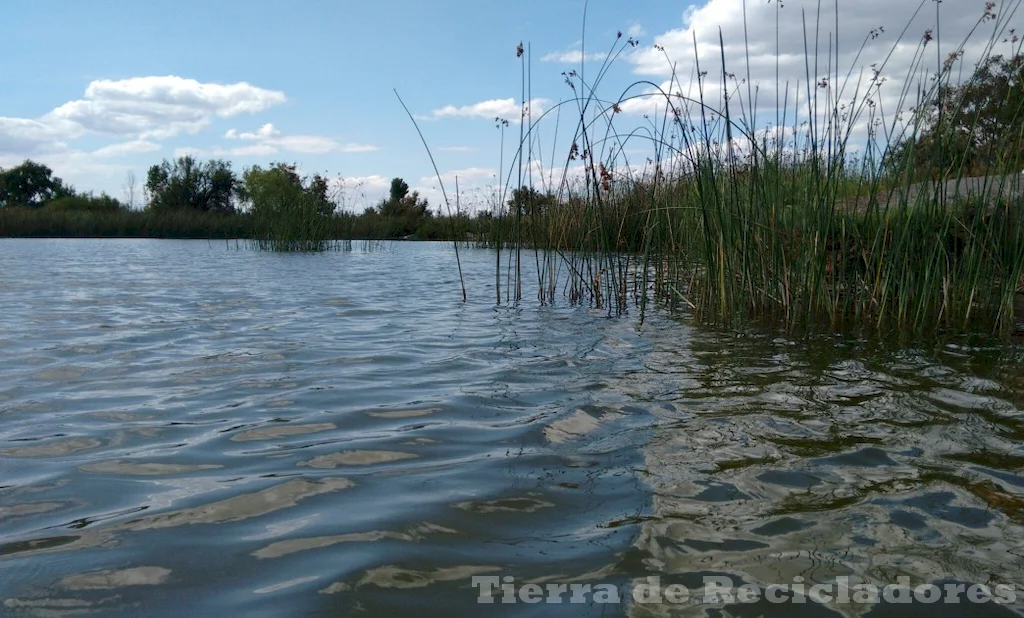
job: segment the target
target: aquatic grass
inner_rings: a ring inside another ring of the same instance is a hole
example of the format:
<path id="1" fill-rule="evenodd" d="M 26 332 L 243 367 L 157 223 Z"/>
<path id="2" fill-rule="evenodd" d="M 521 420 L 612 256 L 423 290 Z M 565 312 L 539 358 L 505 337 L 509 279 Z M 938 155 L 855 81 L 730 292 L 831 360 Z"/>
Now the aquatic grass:
<path id="1" fill-rule="evenodd" d="M 332 250 L 346 250 L 351 248 L 351 241 L 346 229 L 339 230 L 337 222 L 347 221 L 320 212 L 316 203 L 306 195 L 282 197 L 272 208 L 252 214 L 253 230 L 249 245 L 253 249 L 286 252 L 316 252 Z"/>
<path id="2" fill-rule="evenodd" d="M 591 83 L 584 79 L 583 68 L 563 74 L 573 96 L 532 119 L 524 93 L 520 142 L 501 195 L 510 195 L 511 178 L 529 200 L 512 208 L 502 200 L 490 242 L 515 251 L 506 261 L 506 298 L 519 301 L 523 269 L 520 251 L 528 247 L 535 251 L 539 299 L 554 302 L 554 271 L 569 273 L 566 293 L 571 302 L 589 302 L 610 312 L 627 310 L 633 301 L 645 304 L 649 294 L 710 324 L 732 327 L 752 322 L 771 323 L 794 333 L 822 329 L 919 334 L 977 331 L 1008 335 L 1014 325 L 1013 301 L 1024 262 L 1020 194 L 997 185 L 1020 169 L 1020 157 L 995 158 L 969 171 L 994 179 L 995 189 L 980 196 L 950 197 L 946 183 L 959 184 L 968 168 L 953 150 L 944 169 L 921 187 L 915 137 L 923 129 L 928 102 L 949 86 L 966 40 L 937 62 L 932 79 L 918 82 L 916 101 L 912 79 L 904 83 L 896 110 L 882 110 L 880 91 L 886 63 L 842 71 L 833 37 L 824 49 L 818 45 L 824 25 L 803 15 L 805 83 L 775 85 L 784 98 L 777 102 L 775 127 L 757 128 L 763 117 L 749 80 L 737 79 L 726 60 L 721 32 L 719 66 L 702 66 L 694 37 L 693 94 L 672 90 L 683 82 L 673 66 L 668 91 L 651 82 L 637 81 L 616 98 L 604 99 L 597 92 L 611 62 L 634 41 L 617 39 Z M 538 192 L 526 191 L 523 170 L 533 170 L 539 124 L 570 109 L 578 122 L 559 176 L 543 179 L 553 203 L 537 208 Z M 659 101 L 661 113 L 639 128 L 620 134 L 615 125 L 624 104 L 646 98 Z M 918 44 L 908 75 L 925 75 L 928 44 L 938 45 L 941 33 L 928 31 Z M 987 3 L 976 27 L 995 21 L 986 55 L 1008 26 Z M 649 143 L 651 151 L 642 167 L 626 156 L 626 144 Z M 941 111 L 935 138 L 952 142 L 954 128 L 942 124 Z M 1010 134 L 1008 152 L 1023 152 L 1021 136 Z M 722 90 L 719 101 L 708 100 L 713 78 Z M 879 30 L 865 34 L 857 59 Z M 853 142 L 858 127 L 867 129 L 863 141 Z M 1021 3 L 1017 0 L 1003 12 L 1012 16 Z M 907 26 L 890 49 L 907 39 Z M 911 144 L 894 157 L 896 145 Z"/>
<path id="3" fill-rule="evenodd" d="M 248 204 L 253 224 L 253 231 L 249 245 L 254 249 L 287 252 L 313 252 L 350 248 L 350 242 L 339 238 L 349 239 L 350 230 L 339 232 L 337 223 L 348 223 L 349 219 L 335 217 L 335 205 L 327 195 L 327 182 L 320 177 L 301 178 L 294 165 L 278 163 L 265 169 L 256 165 L 245 170 L 239 192 L 240 199 Z"/>

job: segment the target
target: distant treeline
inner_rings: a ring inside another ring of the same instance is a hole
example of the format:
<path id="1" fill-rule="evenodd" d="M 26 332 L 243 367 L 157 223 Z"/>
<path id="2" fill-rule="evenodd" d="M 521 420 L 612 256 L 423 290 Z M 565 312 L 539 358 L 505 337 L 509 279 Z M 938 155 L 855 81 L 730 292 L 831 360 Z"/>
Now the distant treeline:
<path id="1" fill-rule="evenodd" d="M 294 164 L 274 163 L 268 167 L 252 166 L 238 176 L 226 160 L 199 161 L 189 155 L 149 167 L 144 188 L 143 208 L 133 208 L 135 189 L 131 176 L 125 192 L 133 197 L 121 200 L 106 194 L 81 193 L 54 175 L 49 166 L 30 160 L 10 169 L 0 168 L 0 237 L 144 237 L 167 238 L 240 238 L 273 242 L 299 240 L 398 239 L 448 240 L 474 238 L 490 229 L 491 214 L 440 216 L 432 211 L 428 202 L 399 177 L 392 180 L 388 197 L 358 214 L 340 210 L 338 206 L 338 192 L 323 175 L 300 176 Z"/>

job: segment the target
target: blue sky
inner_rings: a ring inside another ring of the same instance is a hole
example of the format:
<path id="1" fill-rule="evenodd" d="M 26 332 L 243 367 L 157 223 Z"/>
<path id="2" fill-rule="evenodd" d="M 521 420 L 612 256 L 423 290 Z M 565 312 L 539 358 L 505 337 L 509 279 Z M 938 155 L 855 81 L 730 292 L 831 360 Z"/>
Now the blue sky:
<path id="1" fill-rule="evenodd" d="M 127 174 L 133 171 L 141 187 L 148 166 L 184 153 L 229 159 L 237 170 L 274 161 L 296 162 L 304 171 L 342 175 L 353 208 L 383 196 L 390 178 L 399 175 L 438 204 L 432 169 L 413 127 L 391 90 L 396 88 L 417 117 L 446 178 L 460 177 L 460 185 L 479 197 L 494 180 L 501 157 L 494 115 L 518 118 L 522 66 L 514 51 L 520 40 L 530 48 L 532 93 L 537 110 L 572 95 L 561 72 L 579 67 L 584 3 L 576 0 L 503 2 L 442 0 L 308 1 L 287 3 L 265 1 L 11 0 L 0 3 L 0 59 L 0 166 L 9 167 L 28 157 L 46 163 L 80 190 L 105 191 L 123 198 Z M 618 58 L 602 84 L 601 95 L 614 99 L 635 79 L 667 84 L 674 61 L 683 91 L 691 85 L 694 34 L 704 62 L 717 58 L 718 27 L 723 28 L 728 54 L 765 96 L 774 99 L 775 59 L 782 52 L 784 81 L 804 79 L 799 10 L 817 5 L 809 0 L 785 0 L 782 8 L 765 0 L 747 0 L 747 33 L 742 29 L 743 0 L 613 2 L 592 0 L 586 19 L 586 52 L 607 52 L 620 31 L 641 41 Z M 915 16 L 919 0 L 842 0 L 839 35 L 843 62 L 853 62 L 853 53 L 870 30 L 885 24 L 887 34 L 872 41 L 858 63 L 866 66 L 896 49 L 889 66 L 894 80 L 904 79 L 923 30 L 935 24 L 933 0 Z M 981 14 L 984 1 L 958 0 L 941 5 L 947 41 L 956 40 Z M 641 123 L 652 106 L 639 101 L 624 108 L 620 125 Z M 835 16 L 825 7 L 825 30 L 834 29 Z M 897 34 L 910 21 L 912 33 L 897 43 Z M 753 59 L 749 76 L 744 65 L 748 49 Z M 585 64 L 593 76 L 602 59 Z"/>

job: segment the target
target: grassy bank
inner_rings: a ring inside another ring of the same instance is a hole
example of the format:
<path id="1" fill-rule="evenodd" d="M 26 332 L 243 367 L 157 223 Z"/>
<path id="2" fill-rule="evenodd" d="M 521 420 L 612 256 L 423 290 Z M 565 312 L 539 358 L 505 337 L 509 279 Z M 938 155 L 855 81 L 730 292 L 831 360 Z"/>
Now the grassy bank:
<path id="1" fill-rule="evenodd" d="M 490 217 L 470 218 L 465 216 L 452 218 L 437 217 L 410 230 L 408 222 L 372 214 L 342 214 L 325 217 L 314 216 L 282 217 L 262 220 L 247 213 L 220 213 L 199 211 L 185 208 L 163 211 L 115 210 L 105 212 L 35 208 L 0 208 L 0 237 L 138 238 L 231 239 L 253 240 L 259 248 L 285 248 L 293 242 L 295 250 L 318 250 L 322 241 L 378 240 L 464 240 L 482 237 L 491 230 Z"/>

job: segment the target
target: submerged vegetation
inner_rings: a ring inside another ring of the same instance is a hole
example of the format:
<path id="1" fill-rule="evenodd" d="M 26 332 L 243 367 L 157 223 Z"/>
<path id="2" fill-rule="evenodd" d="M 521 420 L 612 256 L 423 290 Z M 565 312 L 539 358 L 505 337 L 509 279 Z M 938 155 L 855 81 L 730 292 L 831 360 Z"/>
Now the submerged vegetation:
<path id="1" fill-rule="evenodd" d="M 942 33 L 928 29 L 918 40 L 908 75 L 896 92 L 884 90 L 886 63 L 841 68 L 834 42 L 819 46 L 821 25 L 803 15 L 806 75 L 800 83 L 774 83 L 775 100 L 763 110 L 757 87 L 731 66 L 723 40 L 715 66 L 702 66 L 695 41 L 689 76 L 677 72 L 666 51 L 655 46 L 672 70 L 667 86 L 638 81 L 613 98 L 598 92 L 612 62 L 640 43 L 619 34 L 596 73 L 563 73 L 570 97 L 537 115 L 529 108 L 528 51 L 521 43 L 515 51 L 522 64 L 522 113 L 516 154 L 490 204 L 470 218 L 457 204 L 437 213 L 399 177 L 392 181 L 388 197 L 357 215 L 337 208 L 336 184 L 320 174 L 302 178 L 293 164 L 247 168 L 239 178 L 225 161 L 198 162 L 189 157 L 151 167 L 147 176 L 145 208 L 136 211 L 108 196 L 80 195 L 32 161 L 0 175 L 0 235 L 139 236 L 246 238 L 258 249 L 312 251 L 347 247 L 350 240 L 411 238 L 467 241 L 494 249 L 496 301 L 519 301 L 530 285 L 543 303 L 561 296 L 618 313 L 657 299 L 713 324 L 767 323 L 794 332 L 822 329 L 924 334 L 978 332 L 1008 336 L 1013 329 L 1024 260 L 1024 62 L 1019 36 L 1008 24 L 1022 0 L 1009 0 L 999 13 L 994 2 L 979 3 L 980 16 L 969 37 L 991 29 L 977 65 L 961 80 L 967 40 L 932 56 Z M 566 116 L 576 123 L 560 166 L 541 160 L 540 125 L 563 122 Z M 655 102 L 639 127 L 619 118 L 625 106 Z M 512 122 L 498 118 L 503 142 Z M 997 43 L 1010 46 L 1010 54 L 995 54 Z M 878 37 L 883 27 L 865 34 L 864 43 Z M 908 44 L 906 29 L 892 46 Z"/>

